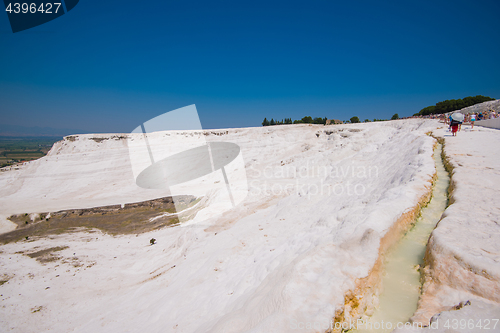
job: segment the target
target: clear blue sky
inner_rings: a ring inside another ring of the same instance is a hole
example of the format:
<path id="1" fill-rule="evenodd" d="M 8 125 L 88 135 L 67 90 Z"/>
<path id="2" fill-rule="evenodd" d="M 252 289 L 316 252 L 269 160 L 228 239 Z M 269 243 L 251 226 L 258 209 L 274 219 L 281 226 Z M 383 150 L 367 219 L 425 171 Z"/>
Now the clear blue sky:
<path id="1" fill-rule="evenodd" d="M 0 14 L 0 113 L 2 124 L 81 129 L 92 132 L 129 132 L 139 124 L 162 113 L 195 103 L 204 128 L 259 126 L 264 117 L 299 119 L 306 115 L 342 119 L 357 115 L 360 119 L 387 118 L 396 113 L 407 116 L 439 101 L 481 94 L 500 99 L 500 24 L 498 20 L 500 1 L 300 1 L 136 1 L 82 0 L 74 9 L 56 20 L 16 34 L 11 32 L 6 13 Z"/>

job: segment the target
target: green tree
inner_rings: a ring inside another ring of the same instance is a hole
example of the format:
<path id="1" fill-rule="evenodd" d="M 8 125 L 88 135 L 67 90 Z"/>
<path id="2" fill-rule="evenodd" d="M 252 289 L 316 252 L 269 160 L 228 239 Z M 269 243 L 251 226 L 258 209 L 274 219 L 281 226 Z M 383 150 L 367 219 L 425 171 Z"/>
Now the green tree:
<path id="1" fill-rule="evenodd" d="M 432 114 L 440 114 L 462 109 L 463 108 L 488 101 L 496 100 L 490 97 L 479 95 L 473 96 L 475 97 L 470 96 L 462 99 L 456 99 L 442 101 L 437 103 L 433 106 L 429 106 L 424 108 L 417 113 L 414 114 L 414 116 L 424 116 Z"/>
<path id="2" fill-rule="evenodd" d="M 325 124 L 326 122 L 326 118 L 323 118 L 317 117 L 313 119 L 313 123 L 316 124 Z"/>
<path id="3" fill-rule="evenodd" d="M 350 119 L 351 124 L 352 123 L 360 123 L 360 121 L 358 117 L 356 116 L 352 117 Z"/>
<path id="4" fill-rule="evenodd" d="M 313 118 L 310 116 L 306 116 L 301 119 L 302 123 L 313 123 Z"/>
<path id="5" fill-rule="evenodd" d="M 399 117 L 398 113 L 395 113 L 391 118 L 391 120 L 395 120 L 399 119 Z"/>
<path id="6" fill-rule="evenodd" d="M 271 127 L 272 126 L 277 124 L 276 123 L 273 118 L 272 118 L 270 122 Z"/>
<path id="7" fill-rule="evenodd" d="M 266 119 L 268 118 L 264 118 L 263 123 L 262 121 L 262 126 L 269 126 L 270 124 L 268 120 Z"/>
<path id="8" fill-rule="evenodd" d="M 367 123 L 365 122 L 370 122 L 370 120 L 369 119 L 365 119 L 364 122 Z"/>

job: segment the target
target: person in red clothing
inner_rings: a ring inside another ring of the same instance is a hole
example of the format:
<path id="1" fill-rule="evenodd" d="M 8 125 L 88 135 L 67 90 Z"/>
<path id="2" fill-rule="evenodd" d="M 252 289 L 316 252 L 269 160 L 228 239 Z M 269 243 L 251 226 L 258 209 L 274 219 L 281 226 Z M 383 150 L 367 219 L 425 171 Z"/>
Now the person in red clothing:
<path id="1" fill-rule="evenodd" d="M 456 136 L 457 130 L 458 132 L 459 122 L 455 120 L 452 120 L 451 123 L 452 135 L 455 136 Z"/>

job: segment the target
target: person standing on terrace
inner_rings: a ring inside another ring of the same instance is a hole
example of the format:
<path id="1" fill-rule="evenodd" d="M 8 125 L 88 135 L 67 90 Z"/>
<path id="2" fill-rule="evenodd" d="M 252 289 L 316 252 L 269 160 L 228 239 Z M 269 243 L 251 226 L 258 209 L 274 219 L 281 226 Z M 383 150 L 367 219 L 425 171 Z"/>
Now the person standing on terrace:
<path id="1" fill-rule="evenodd" d="M 470 116 L 471 131 L 473 129 L 475 120 L 476 120 L 476 114 L 474 113 L 473 112 Z"/>

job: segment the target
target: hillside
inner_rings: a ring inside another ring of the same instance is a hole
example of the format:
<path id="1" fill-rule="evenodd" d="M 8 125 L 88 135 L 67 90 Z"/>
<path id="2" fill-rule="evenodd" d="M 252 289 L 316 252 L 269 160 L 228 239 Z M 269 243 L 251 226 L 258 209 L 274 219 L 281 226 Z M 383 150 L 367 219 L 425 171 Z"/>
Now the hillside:
<path id="1" fill-rule="evenodd" d="M 287 331 L 291 319 L 329 321 L 343 312 L 357 314 L 344 299 L 344 295 L 359 286 L 367 296 L 363 302 L 368 308 L 373 306 L 371 295 L 376 285 L 355 285 L 357 277 L 377 281 L 377 275 L 369 274 L 377 259 L 381 239 L 383 248 L 389 240 L 385 237 L 402 214 L 412 209 L 427 195 L 434 168 L 432 157 L 432 138 L 424 134 L 432 123 L 412 120 L 377 124 L 341 125 L 333 129 L 312 125 L 291 125 L 286 127 L 233 129 L 216 134 L 190 133 L 173 133 L 164 140 L 172 145 L 186 137 L 204 136 L 209 140 L 232 142 L 240 146 L 245 163 L 250 191 L 244 202 L 222 216 L 206 219 L 201 211 L 187 225 L 130 236 L 113 237 L 100 232 L 63 234 L 41 239 L 4 245 L 0 264 L 8 281 L 2 286 L 6 309 L 1 319 L 29 333 L 50 327 L 57 330 L 95 331 L 158 330 L 167 324 L 183 332 L 216 331 L 241 331 L 253 328 L 259 331 Z M 5 191 L 0 201 L 1 215 L 54 211 L 124 203 L 166 196 L 159 190 L 138 189 L 132 176 L 126 140 L 117 135 L 84 135 L 59 141 L 46 157 L 0 175 L 0 184 Z M 58 249 L 52 255 L 54 259 L 41 265 L 28 255 L 45 248 Z M 68 319 L 63 322 L 56 320 L 62 310 Z M 31 315 L 32 309 L 39 309 L 43 316 Z M 157 239 L 158 245 L 149 246 L 150 237 Z M 30 293 L 17 292 L 19 284 Z M 279 175 L 280 170 L 290 170 L 289 174 Z"/>

